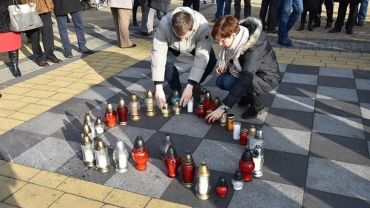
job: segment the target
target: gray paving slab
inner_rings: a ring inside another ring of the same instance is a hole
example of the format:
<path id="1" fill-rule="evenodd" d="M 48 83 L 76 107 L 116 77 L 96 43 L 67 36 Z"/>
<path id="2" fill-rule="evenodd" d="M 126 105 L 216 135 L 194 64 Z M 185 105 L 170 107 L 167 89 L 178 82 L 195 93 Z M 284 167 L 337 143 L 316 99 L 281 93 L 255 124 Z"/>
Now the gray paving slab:
<path id="1" fill-rule="evenodd" d="M 305 74 L 317 75 L 319 72 L 319 67 L 315 66 L 301 65 L 296 65 L 290 64 L 292 65 L 288 65 L 286 69 L 286 72 L 292 73 Z"/>
<path id="2" fill-rule="evenodd" d="M 282 82 L 289 83 L 305 84 L 310 85 L 317 85 L 318 76 L 317 75 L 301 74 L 295 73 L 291 73 L 285 72 L 284 77 L 283 76 Z"/>
<path id="3" fill-rule="evenodd" d="M 50 171 L 54 171 L 61 166 L 77 153 L 76 152 L 80 151 L 80 145 L 79 143 L 63 140 L 56 138 L 51 137 L 47 137 L 47 138 L 35 145 L 31 148 L 21 154 L 14 159 L 15 162 L 28 166 L 46 170 Z"/>
<path id="4" fill-rule="evenodd" d="M 369 208 L 370 206 L 370 202 L 354 198 L 336 194 L 310 189 L 306 188 L 305 191 L 303 199 L 303 207 L 308 208 L 318 208 L 316 207 L 325 208 L 343 208 L 354 207 Z"/>
<path id="5" fill-rule="evenodd" d="M 293 153 L 305 155 L 309 155 L 308 154 L 310 148 L 311 132 L 305 131 L 301 131 L 290 129 L 275 127 L 268 126 L 264 126 L 262 129 L 264 135 L 266 148 L 280 151 Z"/>
<path id="6" fill-rule="evenodd" d="M 356 84 L 357 88 L 357 89 L 362 90 L 370 90 L 370 79 L 355 79 Z"/>
<path id="7" fill-rule="evenodd" d="M 147 92 L 148 88 L 149 89 L 153 92 L 155 88 L 153 81 L 146 79 L 140 79 L 139 81 L 133 84 L 126 88 L 127 90 L 132 91 Z"/>
<path id="8" fill-rule="evenodd" d="M 126 144 L 126 148 L 130 151 L 133 147 L 136 137 L 140 135 L 145 142 L 157 131 L 153 130 L 147 129 L 130 126 L 118 126 L 111 128 L 106 128 L 106 132 L 102 135 L 100 136 L 106 144 L 108 146 L 112 149 L 114 149 L 118 141 L 122 141 Z"/>
<path id="9" fill-rule="evenodd" d="M 370 91 L 368 90 L 357 90 L 358 99 L 360 103 L 370 103 L 370 97 L 369 95 Z"/>
<path id="10" fill-rule="evenodd" d="M 361 112 L 358 103 L 354 102 L 344 101 L 329 99 L 322 99 L 318 98 L 317 100 L 316 98 L 315 108 L 315 112 L 316 112 L 328 115 L 334 115 L 346 117 L 361 118 Z"/>
<path id="11" fill-rule="evenodd" d="M 355 70 L 353 71 L 354 75 L 354 78 L 359 79 L 370 79 L 370 72 L 366 70 Z"/>
<path id="12" fill-rule="evenodd" d="M 334 160 L 323 159 L 314 157 L 310 157 L 309 161 L 306 187 L 313 189 L 352 197 L 364 200 L 370 201 L 370 167 L 368 166 L 359 165 L 336 161 Z"/>
<path id="13" fill-rule="evenodd" d="M 83 116 L 86 112 L 88 112 L 93 109 L 98 105 L 102 104 L 102 102 L 100 101 L 95 100 L 91 100 L 76 98 L 72 98 L 51 109 L 50 108 L 50 112 L 61 114 L 69 115 L 79 117 Z"/>
<path id="14" fill-rule="evenodd" d="M 301 111 L 308 112 L 312 112 L 314 111 L 315 103 L 315 99 L 313 98 L 296 96 L 277 94 L 275 98 L 271 107 L 274 108 L 286 109 L 291 110 Z"/>
<path id="15" fill-rule="evenodd" d="M 148 68 L 131 67 L 127 69 L 126 69 L 123 71 L 115 75 L 115 76 L 119 76 L 127 78 L 137 78 L 141 79 L 143 78 L 147 79 L 151 79 L 150 75 L 151 71 L 150 67 Z"/>
<path id="16" fill-rule="evenodd" d="M 182 114 L 179 116 L 173 116 L 160 130 L 160 131 L 177 134 L 184 135 L 201 138 L 205 136 L 208 131 L 211 127 L 211 126 L 207 124 L 205 120 L 197 117 L 198 116 L 192 115 Z"/>
<path id="17" fill-rule="evenodd" d="M 314 120 L 312 132 L 315 132 L 331 134 L 335 135 L 352 137 L 354 138 L 365 139 L 364 133 L 364 129 L 362 124 L 362 120 L 357 118 L 346 117 L 342 117 L 333 115 L 327 115 L 316 113 L 315 112 L 314 119 Z"/>
<path id="18" fill-rule="evenodd" d="M 32 132 L 34 133 L 48 136 L 61 129 L 67 125 L 65 124 L 67 124 L 76 119 L 76 117 L 68 115 L 59 114 L 48 112 L 46 112 L 16 127 L 19 130 Z"/>
<path id="19" fill-rule="evenodd" d="M 368 119 L 370 119 L 370 104 L 368 103 L 360 103 L 361 114 L 363 118 Z"/>
<path id="20" fill-rule="evenodd" d="M 287 64 L 278 64 L 279 66 L 279 71 L 281 72 L 285 72 L 287 67 Z"/>
<path id="21" fill-rule="evenodd" d="M 198 164 L 201 164 L 202 161 L 205 161 L 210 169 L 224 172 L 233 173 L 238 169 L 238 164 L 241 156 L 246 147 L 236 144 L 232 144 L 224 142 L 215 141 L 204 139 L 199 145 L 193 154 L 194 161 Z"/>
<path id="22" fill-rule="evenodd" d="M 140 79 L 134 78 L 130 78 L 115 76 L 113 76 L 104 81 L 100 83 L 99 82 L 99 86 L 104 86 L 108 87 L 121 89 L 124 91 L 125 89 L 133 84 L 139 80 Z"/>
<path id="23" fill-rule="evenodd" d="M 100 86 L 95 86 L 76 96 L 76 98 L 86 99 L 93 100 L 105 101 L 116 94 L 120 92 L 121 92 L 121 90 L 117 88 L 112 88 Z"/>
<path id="24" fill-rule="evenodd" d="M 347 88 L 354 89 L 356 88 L 356 84 L 353 78 L 334 77 L 329 76 L 319 76 L 318 83 L 318 85 L 323 86 L 335 87 L 342 88 Z"/>
<path id="25" fill-rule="evenodd" d="M 0 136 L 0 159 L 11 161 L 12 160 L 19 155 L 25 151 L 38 143 L 43 140 L 46 136 L 29 132 L 22 131 L 14 129 L 13 129 Z"/>
<path id="26" fill-rule="evenodd" d="M 288 95 L 298 96 L 315 98 L 316 96 L 317 86 L 311 85 L 302 84 L 284 83 L 280 83 L 277 92 L 281 94 Z"/>
<path id="27" fill-rule="evenodd" d="M 357 93 L 355 89 L 350 89 L 333 87 L 319 86 L 318 86 L 317 90 L 317 94 L 316 98 L 331 99 L 339 100 L 343 101 L 358 102 Z"/>
<path id="28" fill-rule="evenodd" d="M 350 78 L 354 78 L 353 71 L 351 70 L 347 70 L 332 68 L 321 67 L 319 71 L 319 75 L 324 76 L 337 77 Z"/>
<path id="29" fill-rule="evenodd" d="M 125 190 L 138 193 L 143 194 L 150 197 L 160 198 L 165 191 L 169 185 L 172 181 L 174 180 L 166 176 L 166 170 L 162 161 L 155 159 L 150 159 L 147 164 L 147 169 L 144 171 L 137 171 L 130 162 L 126 173 L 117 173 L 112 176 L 105 184 L 106 185 Z"/>
<path id="30" fill-rule="evenodd" d="M 265 123 L 266 124 L 270 126 L 286 128 L 304 131 L 312 131 L 313 116 L 314 118 L 313 113 L 299 111 L 287 110 L 283 109 L 271 108 L 266 118 Z"/>
<path id="31" fill-rule="evenodd" d="M 313 133 L 311 138 L 310 155 L 312 156 L 334 160 L 351 163 L 370 166 L 370 160 L 368 154 L 367 145 L 367 141 L 358 139 L 341 136 L 335 135 L 326 134 L 318 133 Z"/>
<path id="32" fill-rule="evenodd" d="M 257 180 L 253 180 L 252 182 L 244 184 L 243 189 L 239 191 L 235 191 L 231 202 L 228 207 L 231 208 L 241 208 L 250 207 L 259 208 L 272 207 L 270 206 L 276 207 L 295 208 L 302 207 L 302 205 L 304 190 L 301 188 L 295 186 L 272 182 L 270 181 Z"/>
<path id="33" fill-rule="evenodd" d="M 370 141 L 367 141 L 368 147 L 369 159 L 370 157 Z"/>

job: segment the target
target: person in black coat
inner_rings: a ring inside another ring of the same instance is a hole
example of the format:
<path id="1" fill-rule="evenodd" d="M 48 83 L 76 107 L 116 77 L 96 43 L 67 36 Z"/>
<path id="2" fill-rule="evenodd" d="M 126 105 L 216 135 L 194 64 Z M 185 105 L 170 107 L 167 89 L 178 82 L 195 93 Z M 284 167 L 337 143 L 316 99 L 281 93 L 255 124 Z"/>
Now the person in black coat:
<path id="1" fill-rule="evenodd" d="M 336 33 L 341 32 L 342 28 L 344 24 L 345 17 L 347 10 L 348 4 L 350 9 L 349 11 L 348 18 L 346 23 L 345 28 L 347 34 L 353 34 L 353 27 L 355 23 L 358 11 L 358 5 L 360 1 L 361 0 L 339 0 L 338 14 L 337 19 L 335 23 L 335 25 L 333 29 L 329 30 L 329 33 Z"/>
<path id="2" fill-rule="evenodd" d="M 308 28 L 309 31 L 313 31 L 313 28 L 319 26 L 320 23 L 317 21 L 321 21 L 318 18 L 321 8 L 321 2 L 317 0 L 303 0 L 304 9 L 301 15 L 301 22 L 300 26 L 297 30 L 297 31 L 301 31 L 304 30 L 305 26 L 307 13 L 309 13 Z M 315 26 L 314 24 L 315 22 Z"/>
<path id="3" fill-rule="evenodd" d="M 279 85 L 281 78 L 276 57 L 272 47 L 266 39 L 266 35 L 262 30 L 262 24 L 260 20 L 253 17 L 249 17 L 244 20 L 240 21 L 240 26 L 237 19 L 232 16 L 224 16 L 215 22 L 212 32 L 212 37 L 222 47 L 219 58 L 219 65 L 216 71 L 218 77 L 215 84 L 221 89 L 229 91 L 228 95 L 222 100 L 222 105 L 207 116 L 206 118 L 208 122 L 212 122 L 220 118 L 227 109 L 232 107 L 239 100 L 239 105 L 247 105 L 250 107 L 240 116 L 244 119 L 254 118 L 264 109 L 263 105 L 258 98 L 259 95 L 268 93 Z"/>
<path id="4" fill-rule="evenodd" d="M 91 54 L 94 52 L 86 47 L 86 40 L 84 32 L 84 27 L 81 16 L 81 9 L 82 9 L 81 5 L 80 0 L 68 0 L 70 1 L 62 0 L 53 0 L 54 6 L 54 12 L 56 16 L 59 33 L 62 43 L 64 50 L 64 55 L 67 59 L 73 57 L 72 52 L 72 47 L 68 35 L 67 24 L 68 18 L 68 14 L 70 14 L 72 18 L 74 25 L 79 47 L 79 52 L 86 54 Z"/>

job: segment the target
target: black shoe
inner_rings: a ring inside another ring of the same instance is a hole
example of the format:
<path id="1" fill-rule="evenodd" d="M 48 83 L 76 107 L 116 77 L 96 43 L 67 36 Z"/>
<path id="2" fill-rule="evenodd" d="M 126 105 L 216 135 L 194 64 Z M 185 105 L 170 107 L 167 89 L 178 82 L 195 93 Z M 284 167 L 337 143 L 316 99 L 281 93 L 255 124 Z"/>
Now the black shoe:
<path id="1" fill-rule="evenodd" d="M 96 53 L 92 50 L 91 50 L 85 46 L 85 47 L 79 49 L 79 52 L 83 54 L 90 55 Z"/>
<path id="2" fill-rule="evenodd" d="M 239 102 L 238 101 L 238 106 L 240 106 L 241 107 L 250 105 L 250 99 L 249 101 L 248 96 L 242 96 Z"/>
<path id="3" fill-rule="evenodd" d="M 8 53 L 11 63 L 10 68 L 11 72 L 14 77 L 21 77 L 21 73 L 19 68 L 18 65 L 19 60 L 18 55 L 18 50 L 14 51 L 12 51 Z"/>
<path id="4" fill-rule="evenodd" d="M 136 44 L 133 44 L 127 47 L 122 47 L 125 48 L 133 48 L 137 46 Z"/>
<path id="5" fill-rule="evenodd" d="M 274 28 L 270 29 L 268 28 L 266 32 L 267 33 L 276 34 L 278 31 Z"/>
<path id="6" fill-rule="evenodd" d="M 355 25 L 360 26 L 364 26 L 364 22 L 357 22 L 357 24 Z"/>
<path id="7" fill-rule="evenodd" d="M 351 29 L 346 29 L 346 34 L 351 34 L 349 35 L 353 34 L 353 30 Z"/>
<path id="8" fill-rule="evenodd" d="M 45 59 L 39 59 L 41 60 L 37 60 L 35 61 L 37 65 L 41 67 L 45 67 L 49 66 L 49 65 Z"/>
<path id="9" fill-rule="evenodd" d="M 325 28 L 326 29 L 328 29 L 332 27 L 332 21 L 327 21 Z"/>
<path id="10" fill-rule="evenodd" d="M 49 61 L 53 63 L 60 63 L 63 61 L 59 59 L 54 55 L 53 56 L 47 57 L 46 56 L 47 61 Z"/>
<path id="11" fill-rule="evenodd" d="M 279 40 L 278 43 L 283 46 L 288 47 L 292 47 L 293 45 L 292 41 L 289 39 L 282 41 Z"/>
<path id="12" fill-rule="evenodd" d="M 336 33 L 341 32 L 341 29 L 339 28 L 334 27 L 333 29 L 329 30 L 329 33 Z"/>
<path id="13" fill-rule="evenodd" d="M 65 50 L 64 53 L 64 57 L 67 58 L 72 58 L 73 56 L 71 50 Z"/>
<path id="14" fill-rule="evenodd" d="M 249 107 L 241 116 L 242 119 L 250 119 L 255 118 L 260 114 L 263 112 L 264 108 L 262 105 L 257 107 L 253 106 Z"/>
<path id="15" fill-rule="evenodd" d="M 305 24 L 303 23 L 302 22 L 297 30 L 298 31 L 303 31 L 305 27 Z"/>
<path id="16" fill-rule="evenodd" d="M 308 31 L 313 31 L 313 27 L 314 28 L 312 24 L 309 23 L 308 25 L 308 29 L 307 27 Z"/>
<path id="17" fill-rule="evenodd" d="M 154 33 L 154 31 L 150 31 L 152 32 L 147 33 L 149 32 L 141 32 L 139 33 L 143 36 L 152 36 Z"/>

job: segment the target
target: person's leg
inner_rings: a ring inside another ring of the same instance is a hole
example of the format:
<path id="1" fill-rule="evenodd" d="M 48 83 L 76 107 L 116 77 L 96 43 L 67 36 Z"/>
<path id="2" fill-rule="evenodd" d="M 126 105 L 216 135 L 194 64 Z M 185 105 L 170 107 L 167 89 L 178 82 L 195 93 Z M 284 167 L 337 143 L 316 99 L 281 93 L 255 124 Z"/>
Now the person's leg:
<path id="1" fill-rule="evenodd" d="M 54 54 L 54 36 L 51 17 L 51 12 L 47 12 L 49 13 L 41 14 L 40 16 L 44 24 L 41 30 L 42 34 L 42 38 L 44 50 L 46 58 L 53 62 L 53 63 L 57 63 L 61 62 Z"/>
<path id="2" fill-rule="evenodd" d="M 18 64 L 19 60 L 18 56 L 19 50 L 14 50 L 16 51 L 12 51 L 8 52 L 8 54 L 11 64 L 11 72 L 14 77 L 20 77 L 21 75 L 20 68 L 19 70 Z"/>
<path id="3" fill-rule="evenodd" d="M 305 26 L 306 18 L 307 14 L 307 10 L 305 9 L 304 9 L 301 15 L 301 19 L 300 26 L 297 30 L 298 31 L 303 31 Z"/>
<path id="4" fill-rule="evenodd" d="M 358 13 L 358 24 L 359 26 L 363 26 L 364 24 L 367 13 L 368 7 L 368 1 L 370 0 L 362 0 L 361 3 Z"/>
<path id="5" fill-rule="evenodd" d="M 230 91 L 236 82 L 238 78 L 229 73 L 227 73 L 220 75 L 216 80 L 216 84 L 219 88 L 223 90 Z"/>
<path id="6" fill-rule="evenodd" d="M 225 0 L 225 4 L 224 13 L 223 15 L 230 15 L 231 13 L 231 5 L 232 1 L 230 0 Z"/>
<path id="7" fill-rule="evenodd" d="M 119 7 L 118 12 L 118 30 L 120 37 L 121 42 L 119 43 L 121 44 L 120 46 L 124 48 L 126 47 L 130 47 L 133 45 L 129 37 L 129 24 L 130 20 L 131 10 L 127 9 L 120 9 Z"/>
<path id="8" fill-rule="evenodd" d="M 352 30 L 355 23 L 357 17 L 358 7 L 358 3 L 356 2 L 351 2 L 349 6 L 350 8 L 348 18 L 346 24 L 346 33 L 349 34 L 353 34 L 353 30 Z"/>
<path id="9" fill-rule="evenodd" d="M 62 44 L 63 47 L 65 52 L 67 51 L 71 51 L 71 44 L 68 36 L 67 23 L 67 15 L 57 15 L 56 17 L 58 29 Z"/>
<path id="10" fill-rule="evenodd" d="M 315 17 L 316 15 L 316 13 L 312 11 L 310 11 L 309 14 L 308 29 L 309 31 L 313 31 L 313 29 L 314 25 L 313 27 Z"/>
<path id="11" fill-rule="evenodd" d="M 333 29 L 329 31 L 331 33 L 340 32 L 344 23 L 346 12 L 349 2 L 346 0 L 342 0 L 344 1 L 339 2 L 338 13 L 337 19 L 335 23 L 335 25 Z"/>
<path id="12" fill-rule="evenodd" d="M 86 48 L 86 40 L 84 31 L 84 27 L 83 22 L 81 16 L 81 12 L 79 11 L 77 11 L 70 14 L 72 16 L 72 20 L 74 24 L 75 29 L 78 42 L 79 48 L 81 49 Z"/>
<path id="13" fill-rule="evenodd" d="M 251 119 L 257 117 L 264 109 L 264 107 L 262 103 L 258 98 L 257 94 L 253 92 L 251 93 L 247 93 L 246 97 L 245 99 L 249 100 L 250 104 L 250 106 L 241 116 L 241 118 L 246 119 Z"/>
<path id="14" fill-rule="evenodd" d="M 292 28 L 299 17 L 302 14 L 303 10 L 303 1 L 301 0 L 293 0 L 292 4 L 293 10 L 289 18 L 287 25 L 288 31 Z"/>
<path id="15" fill-rule="evenodd" d="M 237 18 L 239 21 L 240 19 L 241 4 L 241 0 L 235 0 L 234 6 L 235 16 L 234 14 L 235 18 Z"/>
<path id="16" fill-rule="evenodd" d="M 278 12 L 280 1 L 281 0 L 275 0 L 270 2 L 269 7 L 267 23 L 267 32 L 273 33 L 277 33 L 276 28 L 275 30 L 276 25 L 276 21 L 278 18 Z"/>
<path id="17" fill-rule="evenodd" d="M 244 0 L 244 18 L 246 18 L 250 16 L 251 16 L 251 0 Z"/>
<path id="18" fill-rule="evenodd" d="M 223 13 L 225 0 L 216 0 L 216 8 L 215 19 L 216 19 L 220 18 L 223 14 L 221 13 Z"/>
<path id="19" fill-rule="evenodd" d="M 173 62 L 180 53 L 177 51 L 172 50 L 174 49 L 169 48 L 167 54 L 167 62 L 165 68 L 165 80 L 168 82 L 171 89 L 173 91 L 178 90 L 176 91 L 181 92 L 182 87 L 181 84 L 179 77 L 179 73 Z"/>
<path id="20" fill-rule="evenodd" d="M 28 31 L 30 35 L 31 41 L 32 50 L 33 54 L 34 57 L 36 62 L 45 61 L 45 58 L 43 52 L 41 48 L 40 42 L 40 38 L 41 28 L 38 28 Z M 38 64 L 40 65 L 39 62 Z"/>
<path id="21" fill-rule="evenodd" d="M 333 0 L 325 0 L 325 4 L 327 19 L 327 23 L 325 27 L 326 29 L 331 28 L 333 20 L 333 16 L 334 4 Z"/>
<path id="22" fill-rule="evenodd" d="M 111 12 L 112 14 L 113 20 L 115 27 L 117 39 L 117 46 L 121 47 L 121 42 L 119 30 L 120 28 L 119 29 L 118 18 L 119 18 L 118 15 L 118 8 L 112 8 L 111 6 L 110 10 L 111 8 Z"/>
<path id="23" fill-rule="evenodd" d="M 134 26 L 138 26 L 137 19 L 137 10 L 139 6 L 140 5 L 139 0 L 134 0 L 132 11 L 133 19 L 133 24 Z"/>
<path id="24" fill-rule="evenodd" d="M 205 69 L 205 71 L 200 81 L 201 84 L 213 70 L 214 69 L 217 62 L 217 59 L 214 52 L 213 48 L 212 47 L 209 55 L 209 60 L 207 65 Z"/>
<path id="25" fill-rule="evenodd" d="M 199 13 L 200 5 L 200 0 L 193 0 L 192 7 L 193 5 L 193 10 L 198 11 Z"/>
<path id="26" fill-rule="evenodd" d="M 262 0 L 261 5 L 259 16 L 261 20 L 264 30 L 267 25 L 266 24 L 266 17 L 269 5 L 271 4 L 271 0 Z"/>
<path id="27" fill-rule="evenodd" d="M 288 22 L 290 18 L 291 11 L 293 0 L 282 0 L 280 5 L 279 12 L 280 16 L 279 21 L 279 28 L 278 35 L 279 43 L 283 45 L 284 45 L 285 42 L 289 42 L 288 33 L 289 29 L 288 28 Z"/>

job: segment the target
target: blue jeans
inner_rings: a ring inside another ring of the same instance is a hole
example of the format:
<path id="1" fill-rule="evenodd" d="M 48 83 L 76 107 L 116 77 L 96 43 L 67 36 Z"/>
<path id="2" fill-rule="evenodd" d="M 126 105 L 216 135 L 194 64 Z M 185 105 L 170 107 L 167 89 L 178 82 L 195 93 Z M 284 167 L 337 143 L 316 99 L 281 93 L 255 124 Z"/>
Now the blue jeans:
<path id="1" fill-rule="evenodd" d="M 358 13 L 358 22 L 364 22 L 367 14 L 368 5 L 368 1 L 370 0 L 362 0 L 361 3 Z"/>
<path id="2" fill-rule="evenodd" d="M 279 15 L 280 13 L 279 20 L 279 31 L 278 35 L 279 37 L 279 41 L 286 41 L 290 38 L 288 38 L 288 33 L 295 23 L 300 16 L 303 11 L 303 1 L 301 0 L 282 0 L 280 4 Z M 292 7 L 293 11 L 291 12 Z"/>
<path id="3" fill-rule="evenodd" d="M 224 15 L 228 15 L 231 14 L 231 0 L 217 0 L 216 3 L 216 9 L 215 18 L 217 19 Z"/>
<path id="4" fill-rule="evenodd" d="M 72 48 L 68 35 L 67 24 L 67 15 L 63 15 L 59 16 L 60 15 L 56 16 L 59 33 L 62 43 L 63 47 L 65 51 L 70 51 Z M 77 36 L 78 44 L 80 49 L 85 47 L 86 43 L 86 41 L 84 33 L 84 28 L 81 16 L 81 12 L 79 11 L 75 11 L 77 12 L 70 13 L 71 17 L 74 24 L 75 30 Z"/>
<path id="5" fill-rule="evenodd" d="M 234 76 L 229 73 L 227 73 L 220 75 L 216 80 L 216 84 L 220 89 L 230 91 L 238 79 L 238 78 Z"/>

